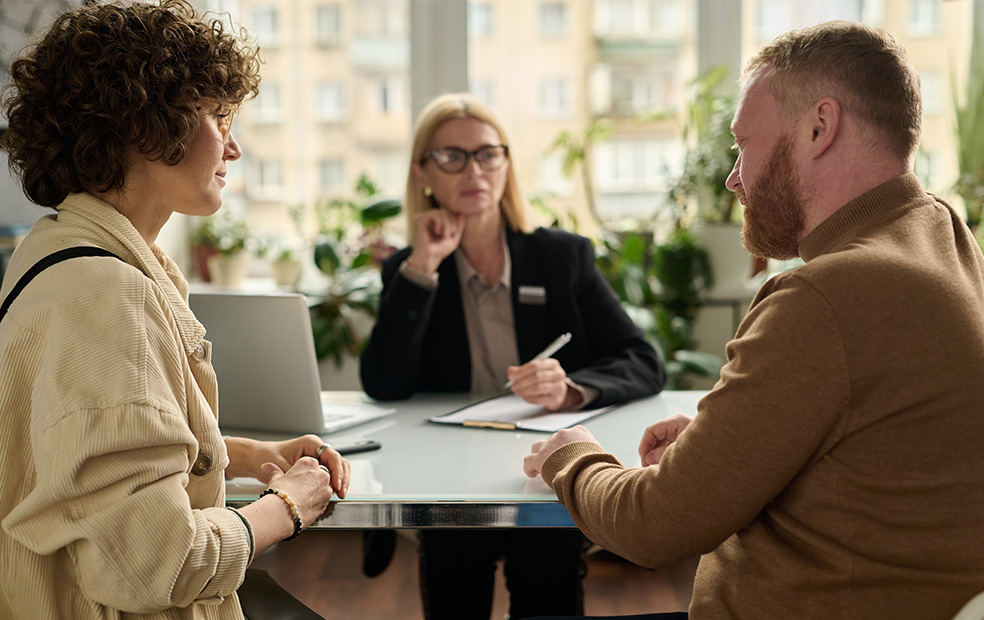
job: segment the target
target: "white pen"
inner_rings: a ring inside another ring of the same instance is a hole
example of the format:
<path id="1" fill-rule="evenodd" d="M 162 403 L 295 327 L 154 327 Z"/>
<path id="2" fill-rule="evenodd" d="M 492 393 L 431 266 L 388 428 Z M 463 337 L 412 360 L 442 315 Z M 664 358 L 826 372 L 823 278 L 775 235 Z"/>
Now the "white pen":
<path id="1" fill-rule="evenodd" d="M 553 355 L 570 341 L 572 337 L 572 333 L 568 332 L 559 336 L 542 351 L 534 357 L 532 361 L 545 359 Z M 509 380 L 504 384 L 504 389 L 508 389 L 513 385 L 513 381 Z"/>

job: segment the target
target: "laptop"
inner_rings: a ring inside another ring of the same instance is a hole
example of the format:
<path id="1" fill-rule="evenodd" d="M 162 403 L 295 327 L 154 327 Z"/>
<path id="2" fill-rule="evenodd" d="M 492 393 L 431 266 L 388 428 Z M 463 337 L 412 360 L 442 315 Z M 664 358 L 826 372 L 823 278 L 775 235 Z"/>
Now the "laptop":
<path id="1" fill-rule="evenodd" d="M 188 304 L 207 331 L 205 338 L 212 343 L 212 363 L 217 376 L 219 400 L 219 425 L 222 430 L 232 429 L 302 434 L 311 433 L 322 435 L 359 425 L 392 414 L 396 410 L 365 402 L 332 402 L 332 392 L 322 392 L 307 300 L 303 295 L 286 293 L 268 294 L 251 294 L 227 292 L 192 292 Z"/>

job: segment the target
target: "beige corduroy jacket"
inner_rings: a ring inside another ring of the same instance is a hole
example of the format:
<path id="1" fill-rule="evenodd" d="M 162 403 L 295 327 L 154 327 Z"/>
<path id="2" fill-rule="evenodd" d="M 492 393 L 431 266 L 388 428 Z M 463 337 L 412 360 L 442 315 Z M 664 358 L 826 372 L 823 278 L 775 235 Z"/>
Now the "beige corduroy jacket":
<path id="1" fill-rule="evenodd" d="M 63 248 L 86 244 L 105 248 L 124 260 L 100 257 L 70 259 L 46 269 L 21 292 L 0 327 L 0 619 L 17 618 L 243 618 L 235 592 L 250 560 L 252 540 L 240 516 L 224 507 L 224 470 L 229 460 L 216 422 L 217 388 L 204 329 L 187 306 L 188 285 L 174 263 L 157 247 L 149 247 L 125 217 L 102 201 L 84 193 L 69 196 L 54 215 L 40 219 L 14 253 L 0 292 L 4 298 L 20 275 L 41 258 Z"/>

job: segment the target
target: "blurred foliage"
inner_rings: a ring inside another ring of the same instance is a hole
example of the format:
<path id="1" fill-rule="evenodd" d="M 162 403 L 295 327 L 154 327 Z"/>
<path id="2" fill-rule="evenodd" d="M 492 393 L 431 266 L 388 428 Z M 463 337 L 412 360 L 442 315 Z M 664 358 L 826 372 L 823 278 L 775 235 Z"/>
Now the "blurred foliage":
<path id="1" fill-rule="evenodd" d="M 984 42 L 974 38 L 966 86 L 962 97 L 956 90 L 956 85 L 953 92 L 958 169 L 958 178 L 954 185 L 954 189 L 962 198 L 966 207 L 968 225 L 975 227 L 979 225 L 984 204 L 984 111 L 984 50 Z M 951 84 L 956 84 L 956 80 L 951 80 Z"/>
<path id="2" fill-rule="evenodd" d="M 332 198 L 315 204 L 315 215 L 318 225 L 318 239 L 313 250 L 314 264 L 326 276 L 327 284 L 323 290 L 313 292 L 321 301 L 312 308 L 312 326 L 318 359 L 331 357 L 339 367 L 346 356 L 359 356 L 368 340 L 368 331 L 360 328 L 360 323 L 377 317 L 381 287 L 379 268 L 383 260 L 398 249 L 386 241 L 383 232 L 384 223 L 402 213 L 401 201 L 394 199 L 380 199 L 378 186 L 363 174 L 356 184 L 354 196 Z"/>
<path id="3" fill-rule="evenodd" d="M 686 117 L 683 128 L 683 138 L 688 145 L 682 172 L 670 182 L 669 201 L 680 210 L 685 211 L 690 203 L 696 203 L 698 219 L 720 223 L 731 222 L 735 215 L 736 195 L 726 188 L 726 182 L 735 164 L 738 155 L 730 129 L 736 108 L 735 97 L 718 92 L 724 82 L 730 75 L 731 69 L 725 65 L 718 65 L 697 77 L 689 85 L 691 95 L 686 107 Z"/>
<path id="4" fill-rule="evenodd" d="M 617 294 L 628 314 L 658 351 L 667 372 L 667 389 L 686 389 L 690 387 L 692 377 L 718 378 L 723 362 L 720 357 L 694 350 L 691 326 L 700 304 L 700 296 L 712 283 L 707 252 L 698 245 L 689 230 L 679 229 L 663 244 L 653 245 L 652 234 L 604 232 L 597 253 L 596 265 Z"/>

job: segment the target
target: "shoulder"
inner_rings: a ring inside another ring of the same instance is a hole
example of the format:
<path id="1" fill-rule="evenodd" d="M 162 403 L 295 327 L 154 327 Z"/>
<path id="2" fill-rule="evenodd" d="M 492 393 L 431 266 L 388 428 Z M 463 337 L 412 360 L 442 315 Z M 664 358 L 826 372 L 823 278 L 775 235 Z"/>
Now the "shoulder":
<path id="1" fill-rule="evenodd" d="M 510 233 L 510 245 L 514 251 L 522 251 L 535 252 L 541 255 L 544 261 L 565 261 L 578 260 L 586 254 L 592 261 L 594 256 L 592 242 L 584 237 L 561 229 L 540 227 L 529 233 Z"/>

